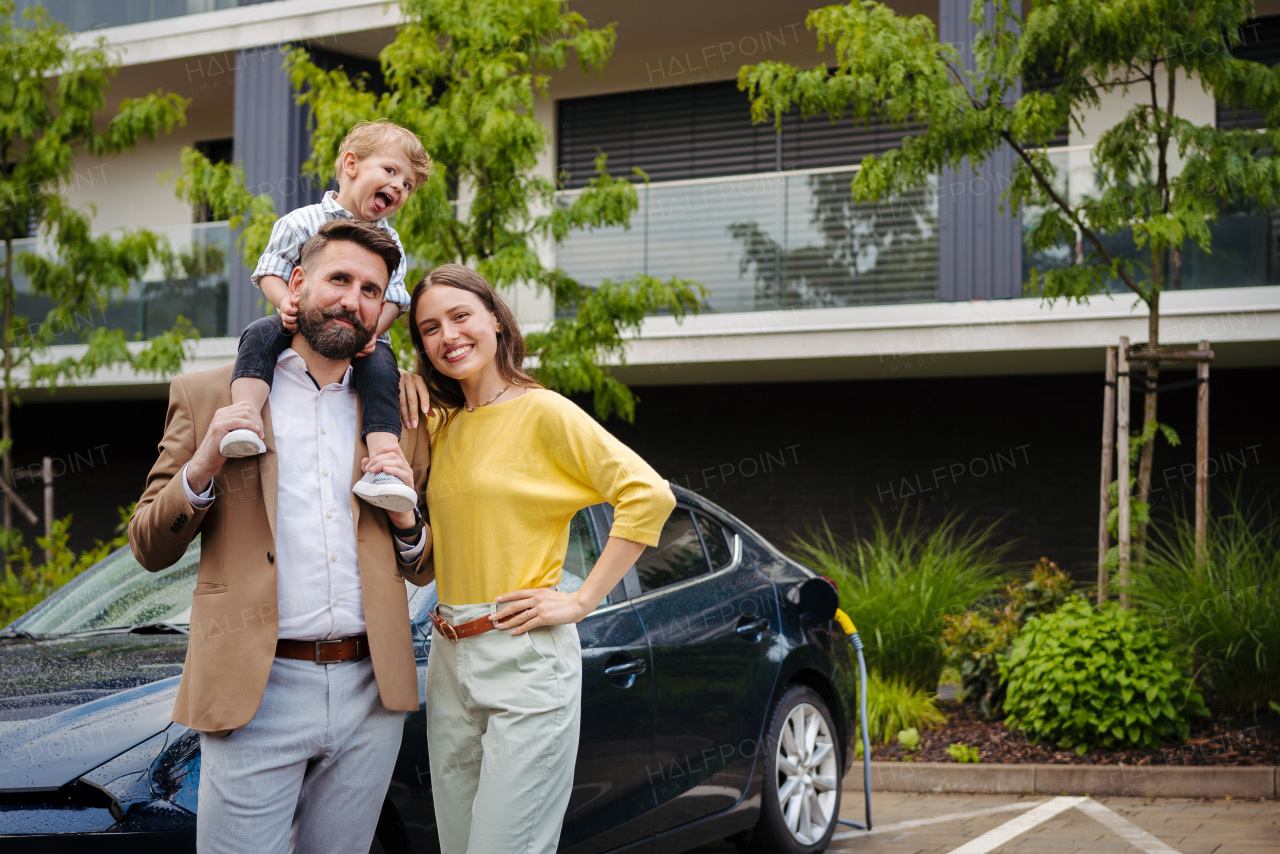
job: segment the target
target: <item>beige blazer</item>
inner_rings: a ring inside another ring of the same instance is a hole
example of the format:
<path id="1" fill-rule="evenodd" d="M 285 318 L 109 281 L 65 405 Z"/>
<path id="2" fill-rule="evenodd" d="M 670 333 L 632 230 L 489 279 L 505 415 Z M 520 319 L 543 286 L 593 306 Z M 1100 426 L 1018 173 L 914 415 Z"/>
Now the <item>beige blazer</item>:
<path id="1" fill-rule="evenodd" d="M 216 410 L 230 404 L 231 367 L 176 377 L 172 382 L 164 435 L 144 492 L 129 523 L 129 540 L 136 559 L 149 571 L 162 570 L 179 560 L 197 533 L 202 534 L 201 555 L 190 620 L 190 640 L 172 719 L 199 731 L 220 733 L 240 727 L 251 721 L 261 701 L 275 653 L 278 625 L 278 607 L 275 541 L 277 510 L 277 461 L 268 403 L 264 410 L 265 454 L 227 461 L 215 479 L 215 501 L 205 509 L 196 509 L 186 497 L 180 473 L 206 434 Z M 422 587 L 431 581 L 430 540 L 416 564 L 407 567 L 398 562 L 386 514 L 352 497 L 363 603 L 373 666 L 383 705 L 390 710 L 411 711 L 419 708 L 417 675 L 412 644 L 405 581 Z M 416 488 L 421 496 L 429 462 L 429 448 L 420 431 L 405 430 L 400 444 L 412 466 Z M 368 450 L 359 437 L 353 450 L 352 485 L 361 477 L 360 462 Z"/>

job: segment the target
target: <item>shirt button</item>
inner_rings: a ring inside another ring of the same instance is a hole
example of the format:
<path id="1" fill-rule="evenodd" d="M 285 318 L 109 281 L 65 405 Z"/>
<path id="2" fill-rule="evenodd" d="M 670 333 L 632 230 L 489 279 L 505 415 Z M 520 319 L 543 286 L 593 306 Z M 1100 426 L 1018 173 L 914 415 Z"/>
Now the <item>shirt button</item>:
<path id="1" fill-rule="evenodd" d="M 323 434 L 327 434 L 327 427 L 321 427 L 321 428 L 320 432 Z"/>
<path id="2" fill-rule="evenodd" d="M 324 469 L 323 471 L 322 469 L 322 475 L 326 477 L 329 476 L 329 471 L 328 469 Z"/>
<path id="3" fill-rule="evenodd" d="M 332 518 L 333 516 L 333 510 L 332 512 L 331 510 L 326 512 L 326 517 L 328 518 Z"/>
<path id="4" fill-rule="evenodd" d="M 339 606 L 339 600 L 334 599 L 336 600 L 333 600 L 332 605 L 335 607 Z"/>
<path id="5" fill-rule="evenodd" d="M 330 558 L 332 562 L 337 560 L 337 558 L 336 554 L 331 554 Z"/>

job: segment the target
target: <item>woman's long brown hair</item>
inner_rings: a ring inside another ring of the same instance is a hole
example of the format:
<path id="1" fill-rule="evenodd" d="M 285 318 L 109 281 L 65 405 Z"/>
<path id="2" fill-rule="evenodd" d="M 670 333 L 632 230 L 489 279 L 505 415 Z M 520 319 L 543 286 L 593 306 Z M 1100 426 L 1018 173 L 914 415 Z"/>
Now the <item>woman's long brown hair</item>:
<path id="1" fill-rule="evenodd" d="M 424 276 L 414 289 L 409 310 L 409 327 L 411 339 L 418 356 L 417 372 L 426 380 L 432 404 L 452 409 L 462 408 L 466 400 L 459 381 L 435 370 L 426 354 L 423 339 L 417 323 L 417 309 L 422 296 L 431 286 L 449 286 L 472 293 L 494 314 L 500 327 L 496 342 L 495 365 L 503 380 L 517 386 L 536 388 L 543 387 L 521 367 L 525 356 L 525 343 L 514 314 L 494 287 L 481 274 L 463 265 L 450 263 L 441 265 Z"/>

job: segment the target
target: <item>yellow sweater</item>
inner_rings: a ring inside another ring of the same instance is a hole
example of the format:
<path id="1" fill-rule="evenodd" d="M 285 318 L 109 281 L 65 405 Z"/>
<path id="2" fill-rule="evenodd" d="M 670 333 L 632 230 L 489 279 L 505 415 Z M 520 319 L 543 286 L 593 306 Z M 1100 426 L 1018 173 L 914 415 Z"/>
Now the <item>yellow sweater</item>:
<path id="1" fill-rule="evenodd" d="M 643 460 L 569 400 L 550 390 L 534 389 L 508 402 L 471 411 L 455 411 L 440 430 L 432 418 L 431 464 L 426 493 L 432 532 L 439 601 L 452 605 L 484 603 L 512 590 L 554 586 L 559 583 L 573 515 L 581 508 L 606 501 L 616 508 L 610 535 L 654 546 L 675 502 L 668 484 Z"/>

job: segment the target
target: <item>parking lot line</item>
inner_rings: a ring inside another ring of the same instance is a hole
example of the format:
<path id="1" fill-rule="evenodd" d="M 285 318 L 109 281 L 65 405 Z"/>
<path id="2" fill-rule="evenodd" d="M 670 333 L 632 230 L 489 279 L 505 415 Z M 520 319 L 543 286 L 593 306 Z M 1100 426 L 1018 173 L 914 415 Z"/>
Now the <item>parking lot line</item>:
<path id="1" fill-rule="evenodd" d="M 1085 797 L 1075 797 L 1061 796 L 1040 804 L 1028 812 L 1013 819 L 952 850 L 951 854 L 987 854 L 1041 824 L 1089 799 Z"/>
<path id="2" fill-rule="evenodd" d="M 1079 805 L 1079 809 L 1110 829 L 1124 840 L 1150 854 L 1178 854 L 1178 852 L 1135 824 L 1100 803 L 1087 798 Z"/>
<path id="3" fill-rule="evenodd" d="M 890 833 L 934 824 L 964 820 L 1007 812 L 1024 811 L 1048 802 L 1040 802 L 1014 803 L 987 808 L 916 819 L 906 820 L 884 825 L 875 825 L 870 832 L 858 830 L 840 832 L 833 835 L 832 841 L 864 837 L 870 834 Z"/>
<path id="4" fill-rule="evenodd" d="M 1046 800 L 1023 800 L 975 809 L 966 809 L 877 825 L 872 831 L 842 831 L 831 841 L 857 845 L 858 838 L 877 836 L 886 841 L 864 843 L 881 854 L 910 854 L 923 851 L 957 854 L 1003 854 L 1058 849 L 1081 852 L 1140 851 L 1146 854 L 1200 854 L 1219 848 L 1217 841 L 1205 848 L 1203 841 L 1177 832 L 1170 845 L 1111 808 L 1086 796 L 1074 797 L 1063 796 Z M 1150 809 L 1145 815 L 1153 819 L 1163 816 L 1167 821 L 1152 829 L 1166 838 L 1173 828 L 1167 825 L 1168 815 L 1183 819 L 1189 807 L 1182 803 L 1178 812 L 1168 813 L 1152 803 L 1141 806 Z M 1024 813 L 996 826 L 981 819 L 1013 812 Z M 901 815 L 902 803 L 889 802 L 889 813 Z M 984 826 L 987 831 L 965 842 L 964 837 Z M 958 835 L 935 826 L 951 824 Z M 1204 821 L 1193 815 L 1197 828 Z M 943 796 L 919 796 L 927 800 Z M 1218 854 L 1228 854 L 1225 847 Z"/>
<path id="5" fill-rule="evenodd" d="M 1099 797 L 1096 802 L 1121 821 L 1087 805 L 1092 798 L 1045 821 L 987 854 L 1171 854 L 1280 854 L 1280 807 L 1272 800 Z M 873 798 L 874 815 L 878 821 L 872 833 L 841 827 L 828 851 L 852 854 L 948 854 L 1021 813 L 1026 813 L 1048 802 L 1049 796 L 876 792 Z M 840 816 L 857 821 L 862 821 L 862 793 L 846 791 Z M 698 854 L 734 854 L 732 846 L 699 849 Z"/>

